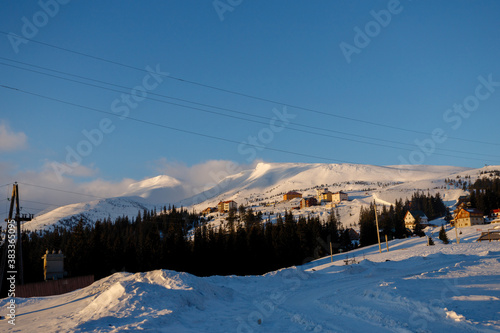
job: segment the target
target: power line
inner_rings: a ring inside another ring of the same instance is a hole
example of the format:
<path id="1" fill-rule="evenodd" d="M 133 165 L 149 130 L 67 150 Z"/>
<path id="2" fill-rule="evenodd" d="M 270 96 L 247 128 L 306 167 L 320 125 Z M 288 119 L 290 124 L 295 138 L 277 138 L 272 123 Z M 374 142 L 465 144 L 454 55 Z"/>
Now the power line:
<path id="1" fill-rule="evenodd" d="M 69 102 L 38 94 L 30 92 L 24 90 L 2 85 L 0 87 L 1 87 L 17 91 L 42 98 L 81 108 L 88 109 L 93 111 L 127 119 L 142 123 L 175 131 L 211 139 L 232 143 L 240 145 L 241 144 L 255 148 L 273 151 L 311 158 L 333 162 L 342 163 L 354 163 L 346 161 L 313 155 L 300 153 L 279 149 L 250 144 L 250 143 L 241 142 L 234 140 L 196 132 L 187 130 L 164 125 L 140 119 L 122 115 L 120 116 L 114 113 Z"/>
<path id="2" fill-rule="evenodd" d="M 26 200 L 22 199 L 24 200 L 21 201 L 26 202 L 38 204 L 50 206 L 57 207 L 63 207 L 63 205 L 58 205 L 46 203 L 34 201 Z"/>
<path id="3" fill-rule="evenodd" d="M 414 151 L 414 146 L 412 145 L 393 141 L 358 135 L 329 130 L 321 128 L 317 128 L 318 129 L 328 131 L 341 133 L 347 135 L 388 142 L 412 147 L 412 149 L 398 147 L 377 143 L 369 142 L 347 138 L 321 133 L 308 131 L 288 126 L 289 130 L 320 136 L 334 138 L 336 139 L 388 148 L 409 151 Z M 143 97 L 145 98 L 162 103 L 200 111 L 245 121 L 268 125 L 268 123 L 225 114 L 219 112 L 211 111 L 195 107 L 169 102 L 148 97 Z M 5 65 L 46 75 L 78 83 L 112 91 L 125 93 L 125 92 L 118 90 L 91 84 L 45 73 L 35 71 L 6 64 L 0 63 L 1 65 Z M 497 163 L 498 161 L 481 158 L 473 158 L 469 156 L 466 157 L 446 154 L 438 153 L 434 152 L 433 154 L 448 157 L 466 159 L 470 160 L 471 159 L 484 162 L 484 161 Z M 453 150 L 438 148 L 438 150 L 458 153 L 471 154 L 480 156 L 497 157 L 492 155 L 479 153 Z M 114 84 L 103 82 L 104 84 L 114 85 Z M 271 120 L 269 118 L 261 117 L 267 120 Z M 90 80 L 97 81 L 99 80 L 87 79 Z M 315 128 L 311 126 L 304 126 L 309 127 Z M 158 94 L 153 94 L 156 95 L 163 96 Z M 208 106 L 211 107 L 218 108 L 213 106 Z M 162 97 L 171 98 L 166 96 Z"/>
<path id="4" fill-rule="evenodd" d="M 366 139 L 392 143 L 411 147 L 413 149 L 408 149 L 352 139 L 303 130 L 292 127 L 288 124 L 288 129 L 299 132 L 320 136 L 327 137 L 354 142 L 384 147 L 409 151 L 414 151 L 414 145 L 395 141 L 348 133 L 319 127 L 300 124 L 292 124 L 297 126 L 347 135 Z M 211 111 L 195 107 L 165 101 L 146 96 L 144 98 L 158 102 L 199 111 L 218 115 L 245 121 L 268 125 L 268 123 L 225 114 L 219 112 Z M 147 93 L 149 94 L 194 104 L 249 116 L 264 119 L 270 122 L 271 118 L 255 115 L 248 113 L 201 103 L 195 102 L 189 100 L 176 98 L 151 92 Z M 126 93 L 126 92 L 71 79 L 29 69 L 3 63 L 0 62 L 0 65 L 7 66 L 48 76 L 98 88 L 117 92 Z M 111 83 L 55 70 L 35 65 L 17 61 L 6 58 L 0 57 L 2 59 L 58 73 L 96 82 L 121 88 L 128 89 L 127 87 Z M 485 154 L 479 153 L 440 148 L 435 149 L 442 151 L 448 151 L 454 153 L 492 157 L 496 158 L 496 155 Z M 437 155 L 470 159 L 470 157 L 463 157 L 459 156 L 435 153 Z M 484 159 L 477 159 L 475 160 L 485 161 Z M 493 162 L 493 160 L 486 160 L 486 161 Z"/>
<path id="5" fill-rule="evenodd" d="M 17 183 L 20 184 L 28 186 L 36 187 L 50 190 L 62 192 L 79 195 L 84 196 L 92 197 L 102 199 L 106 199 L 103 197 L 101 197 L 93 195 L 76 192 L 58 189 L 44 186 L 39 185 L 31 184 L 20 182 Z"/>
<path id="6" fill-rule="evenodd" d="M 211 111 L 195 107 L 165 101 L 145 96 L 144 98 L 154 101 L 175 106 L 186 108 L 212 114 L 260 124 L 268 125 L 268 123 L 225 114 L 219 112 Z M 219 107 L 195 102 L 184 99 L 181 99 L 159 94 L 148 92 L 148 94 L 176 100 L 222 110 L 234 113 L 242 114 L 271 121 L 271 118 L 255 115 L 248 113 Z M 2 65 L 11 67 L 36 73 L 81 84 L 111 91 L 123 93 L 127 93 L 128 92 L 100 86 L 45 73 L 32 70 L 3 63 L 0 63 Z M 411 146 L 413 145 L 382 139 L 381 139 L 348 133 L 312 126 L 300 124 L 295 124 L 293 125 L 298 126 L 347 135 L 369 139 L 382 141 L 404 145 Z M 298 129 L 288 126 L 288 129 L 309 134 L 334 138 L 344 140 L 368 144 L 372 144 L 372 143 L 334 136 Z M 118 85 L 98 80 L 96 80 L 58 71 L 53 71 L 68 75 L 122 88 L 124 89 L 128 89 L 128 87 Z M 28 66 L 41 67 L 36 65 L 27 64 Z M 398 148 L 390 146 L 389 147 L 398 149 Z M 46 68 L 42 68 L 46 70 L 51 70 Z M 471 153 L 475 155 L 479 153 Z M 0 59 L 6 59 L 1 57 L 0 57 Z"/>
<path id="7" fill-rule="evenodd" d="M 90 110 L 101 113 L 131 120 L 149 125 L 160 127 L 184 133 L 227 142 L 241 145 L 241 144 L 255 148 L 273 151 L 290 154 L 298 156 L 313 158 L 332 162 L 343 163 L 355 163 L 348 161 L 301 153 L 286 150 L 255 145 L 248 143 L 201 133 L 191 131 L 172 127 L 128 116 L 120 115 L 120 116 L 114 113 L 66 101 L 50 97 L 8 86 L 0 85 L 1 87 L 46 99 L 73 106 Z M 396 149 L 410 151 L 414 150 L 375 143 L 367 142 L 328 135 L 319 133 L 316 135 L 332 137 L 345 140 L 382 147 L 387 147 L 392 149 Z M 439 153 L 433 153 L 436 155 L 471 160 L 477 160 L 483 162 L 485 161 L 498 163 L 497 161 L 468 157 L 457 156 Z M 303 130 L 295 129 L 295 130 L 304 132 Z"/>
<path id="8" fill-rule="evenodd" d="M 357 122 L 364 123 L 369 125 L 382 127 L 411 133 L 429 135 L 427 132 L 413 130 L 401 127 L 389 125 L 371 121 L 349 117 L 337 114 L 325 112 L 288 103 L 285 103 L 267 98 L 260 97 L 227 89 L 180 78 L 159 73 L 157 74 L 168 79 L 174 80 L 210 89 L 244 97 L 265 102 L 276 104 L 280 104 L 289 107 L 305 111 L 332 117 Z M 137 67 L 99 57 L 50 44 L 23 37 L 26 40 L 42 45 L 86 57 L 138 71 L 148 73 L 147 70 Z M 458 140 L 468 142 L 484 144 L 499 146 L 499 143 L 488 142 L 468 139 L 457 137 L 448 136 L 448 139 Z M 4 31 L 0 31 L 0 33 L 8 36 L 10 34 Z"/>

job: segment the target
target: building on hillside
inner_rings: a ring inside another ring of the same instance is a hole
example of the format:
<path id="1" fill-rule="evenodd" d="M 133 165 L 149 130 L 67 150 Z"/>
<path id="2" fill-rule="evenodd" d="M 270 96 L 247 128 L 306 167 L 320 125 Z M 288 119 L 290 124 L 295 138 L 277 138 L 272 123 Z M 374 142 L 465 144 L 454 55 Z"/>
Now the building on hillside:
<path id="1" fill-rule="evenodd" d="M 50 254 L 48 248 L 45 254 L 42 258 L 44 261 L 43 265 L 44 269 L 44 281 L 51 280 L 56 280 L 64 278 L 64 259 L 65 257 L 60 249 L 57 254 L 54 250 Z"/>
<path id="2" fill-rule="evenodd" d="M 348 201 L 348 194 L 344 192 L 340 191 L 339 192 L 333 193 L 332 194 L 332 200 L 330 201 L 338 203 L 342 201 Z"/>
<path id="3" fill-rule="evenodd" d="M 302 198 L 302 194 L 298 192 L 294 191 L 287 192 L 289 193 L 284 194 L 283 199 L 284 201 L 288 201 L 297 198 Z"/>
<path id="4" fill-rule="evenodd" d="M 352 242 L 354 239 L 355 241 L 359 241 L 360 237 L 359 233 L 355 230 L 352 228 L 348 228 L 347 230 L 349 234 L 349 236 Z"/>
<path id="5" fill-rule="evenodd" d="M 407 212 L 404 218 L 405 226 L 407 229 L 414 230 L 416 225 L 417 218 L 420 218 L 420 224 L 424 227 L 428 225 L 428 218 L 423 211 L 419 210 L 414 210 L 410 211 L 407 211 Z"/>
<path id="6" fill-rule="evenodd" d="M 456 215 L 454 221 L 456 227 L 461 228 L 459 227 L 464 227 L 484 224 L 484 219 L 483 212 L 475 208 L 464 208 L 466 209 L 461 209 Z"/>
<path id="7" fill-rule="evenodd" d="M 457 203 L 454 205 L 458 207 L 462 204 L 465 204 L 466 207 L 469 203 L 470 205 L 470 196 L 466 195 L 463 196 L 461 196 L 457 199 Z"/>
<path id="8" fill-rule="evenodd" d="M 220 201 L 217 207 L 218 211 L 222 213 L 227 212 L 232 209 L 237 209 L 237 204 L 235 201 L 230 200 L 230 201 Z"/>
<path id="9" fill-rule="evenodd" d="M 319 188 L 317 189 L 316 190 L 316 198 L 318 202 L 318 203 L 325 202 L 332 202 L 332 194 L 334 194 L 327 189 L 329 188 Z"/>
<path id="10" fill-rule="evenodd" d="M 493 209 L 491 213 L 491 217 L 490 222 L 493 223 L 500 223 L 500 209 Z"/>
<path id="11" fill-rule="evenodd" d="M 217 211 L 217 208 L 213 207 L 208 207 L 201 212 L 203 214 L 201 215 L 206 215 L 211 213 Z"/>
<path id="12" fill-rule="evenodd" d="M 335 208 L 337 207 L 337 203 L 331 202 L 326 202 L 324 205 L 325 208 Z"/>
<path id="13" fill-rule="evenodd" d="M 316 198 L 314 197 L 308 197 L 306 198 L 302 198 L 302 200 L 300 202 L 300 208 L 302 209 L 307 207 L 316 206 L 318 203 Z"/>

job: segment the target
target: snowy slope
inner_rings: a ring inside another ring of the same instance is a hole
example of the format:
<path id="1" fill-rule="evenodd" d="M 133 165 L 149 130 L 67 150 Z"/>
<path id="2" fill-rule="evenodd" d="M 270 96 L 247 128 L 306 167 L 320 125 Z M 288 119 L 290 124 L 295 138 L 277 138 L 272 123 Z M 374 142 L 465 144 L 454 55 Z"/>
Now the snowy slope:
<path id="1" fill-rule="evenodd" d="M 126 192 L 119 197 L 103 199 L 63 206 L 37 216 L 30 222 L 24 225 L 25 229 L 34 230 L 48 229 L 55 225 L 70 227 L 76 224 L 81 219 L 87 223 L 93 223 L 98 220 L 103 220 L 109 218 L 112 220 L 122 216 L 136 217 L 139 211 L 156 209 L 160 210 L 166 204 L 177 201 L 192 194 L 186 186 L 176 179 L 165 175 L 161 175 L 156 177 L 144 180 L 130 185 Z"/>
<path id="2" fill-rule="evenodd" d="M 118 273 L 96 282 L 89 287 L 63 295 L 42 298 L 16 299 L 17 309 L 16 326 L 12 326 L 5 320 L 0 320 L 0 330 L 16 332 L 81 332 L 85 331 L 114 332 L 145 330 L 159 332 L 428 332 L 492 332 L 500 330 L 500 256 L 499 243 L 479 243 L 471 241 L 479 235 L 477 227 L 463 228 L 462 243 L 445 245 L 436 239 L 436 246 L 425 246 L 425 238 L 414 238 L 389 242 L 392 251 L 379 253 L 376 245 L 333 257 L 333 263 L 326 257 L 301 266 L 284 269 L 261 276 L 217 276 L 201 278 L 184 273 L 162 270 L 134 274 Z M 8 299 L 0 300 L 0 315 L 5 316 Z M 454 239 L 454 230 L 448 230 L 449 239 Z M 432 235 L 438 230 L 426 230 Z M 346 259 L 351 263 L 345 266 Z"/>
<path id="3" fill-rule="evenodd" d="M 327 187 L 332 191 L 342 190 L 347 191 L 359 190 L 367 188 L 384 188 L 392 184 L 405 182 L 410 183 L 426 180 L 425 189 L 432 180 L 442 180 L 446 177 L 461 172 L 469 171 L 469 168 L 464 168 L 445 166 L 392 166 L 388 167 L 367 165 L 345 164 L 318 164 L 260 163 L 252 170 L 247 170 L 223 180 L 217 187 L 217 191 L 211 190 L 196 197 L 207 199 L 200 204 L 195 206 L 196 208 L 214 204 L 223 199 L 231 199 L 236 201 L 277 200 L 281 200 L 282 195 L 288 191 L 295 190 L 311 195 L 315 193 L 314 188 L 322 185 Z"/>
<path id="4" fill-rule="evenodd" d="M 40 230 L 49 229 L 56 225 L 66 227 L 73 227 L 82 219 L 85 224 L 92 224 L 99 220 L 102 221 L 108 218 L 112 220 L 122 216 L 136 217 L 139 211 L 154 209 L 154 205 L 140 197 L 122 197 L 120 198 L 114 198 L 97 200 L 89 202 L 73 204 L 61 207 L 36 217 L 31 221 L 24 224 L 24 228 L 30 230 Z"/>
<path id="5" fill-rule="evenodd" d="M 357 222 L 360 207 L 368 204 L 374 200 L 381 204 L 392 204 L 397 199 L 410 197 L 417 190 L 429 191 L 432 195 L 440 191 L 443 198 L 449 205 L 453 205 L 459 196 L 465 194 L 460 188 L 447 188 L 443 179 L 470 176 L 473 182 L 481 171 L 499 169 L 493 166 L 477 169 L 446 166 L 381 166 L 346 164 L 261 163 L 254 168 L 227 177 L 211 188 L 198 194 L 195 189 L 173 178 L 165 175 L 152 178 L 131 185 L 121 197 L 65 206 L 36 217 L 34 221 L 26 223 L 26 228 L 31 229 L 47 228 L 61 220 L 63 224 L 69 225 L 82 217 L 89 222 L 109 217 L 112 219 L 124 215 L 135 217 L 138 210 L 157 208 L 170 204 L 182 205 L 200 211 L 210 206 L 215 206 L 220 200 L 234 200 L 239 204 L 250 206 L 269 214 L 283 211 L 292 207 L 289 203 L 281 203 L 283 194 L 292 190 L 300 191 L 305 195 L 315 195 L 315 187 L 328 187 L 330 191 L 346 191 L 349 195 L 350 201 L 341 205 L 338 209 L 344 225 L 350 225 Z M 323 208 L 309 209 L 311 213 L 323 215 L 328 211 Z M 272 204 L 272 208 L 266 208 L 264 203 Z"/>

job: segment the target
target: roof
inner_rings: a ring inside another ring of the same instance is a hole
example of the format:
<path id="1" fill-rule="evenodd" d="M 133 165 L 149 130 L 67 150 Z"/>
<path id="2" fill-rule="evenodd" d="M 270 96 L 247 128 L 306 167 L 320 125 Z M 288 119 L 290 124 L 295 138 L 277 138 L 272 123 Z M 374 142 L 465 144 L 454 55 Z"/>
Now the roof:
<path id="1" fill-rule="evenodd" d="M 469 208 L 465 209 L 462 209 L 472 214 L 483 215 L 483 212 L 475 208 Z"/>
<path id="2" fill-rule="evenodd" d="M 482 232 L 481 236 L 477 239 L 477 241 L 481 241 L 498 240 L 496 241 L 500 240 L 500 232 L 496 231 L 498 232 Z"/>
<path id="3" fill-rule="evenodd" d="M 297 195 L 301 195 L 301 193 L 294 191 L 290 191 L 285 194 L 290 195 L 294 194 Z"/>
<path id="4" fill-rule="evenodd" d="M 234 200 L 231 200 L 227 201 L 223 201 L 219 202 L 219 204 L 223 203 L 227 203 L 234 202 Z"/>
<path id="5" fill-rule="evenodd" d="M 408 212 L 415 218 L 417 217 L 424 218 L 424 217 L 427 218 L 426 214 L 423 211 L 419 210 L 412 210 Z"/>

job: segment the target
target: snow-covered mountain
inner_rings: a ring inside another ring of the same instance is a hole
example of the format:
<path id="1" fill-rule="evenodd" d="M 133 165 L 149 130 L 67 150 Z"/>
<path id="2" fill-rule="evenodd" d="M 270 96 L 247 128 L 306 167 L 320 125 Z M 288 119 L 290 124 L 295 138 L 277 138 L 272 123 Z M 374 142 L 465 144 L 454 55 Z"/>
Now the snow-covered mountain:
<path id="1" fill-rule="evenodd" d="M 134 217 L 145 209 L 150 210 L 156 208 L 161 209 L 164 204 L 174 203 L 190 195 L 189 188 L 176 179 L 165 175 L 159 176 L 131 184 L 128 188 L 121 196 L 112 198 L 101 199 L 88 202 L 72 204 L 60 207 L 35 217 L 33 220 L 25 224 L 25 228 L 32 230 L 39 230 L 49 228 L 55 225 L 70 227 L 76 224 L 81 218 L 86 223 L 93 223 L 98 220 L 103 220 L 109 218 L 112 220 L 122 216 Z"/>
<path id="2" fill-rule="evenodd" d="M 374 200 L 381 204 L 391 204 L 397 199 L 410 197 L 413 192 L 420 190 L 433 193 L 440 192 L 447 203 L 452 205 L 460 195 L 464 194 L 461 188 L 450 187 L 443 181 L 447 178 L 471 176 L 472 181 L 479 176 L 481 171 L 500 169 L 500 167 L 490 166 L 478 169 L 448 166 L 403 165 L 395 166 L 381 166 L 350 164 L 259 163 L 255 167 L 227 177 L 205 191 L 198 193 L 193 187 L 167 175 L 162 175 L 132 184 L 122 196 L 83 203 L 74 204 L 58 208 L 36 217 L 33 221 L 26 223 L 24 227 L 32 230 L 48 228 L 56 224 L 71 226 L 81 218 L 89 222 L 126 215 L 134 218 L 138 211 L 155 208 L 160 209 L 165 205 L 174 204 L 178 206 L 182 205 L 200 211 L 209 206 L 215 206 L 220 200 L 234 200 L 239 204 L 265 207 L 265 203 L 274 205 L 272 209 L 290 209 L 285 205 L 280 205 L 283 193 L 293 190 L 298 191 L 306 195 L 314 195 L 318 187 L 326 187 L 333 192 L 341 190 L 349 194 L 350 201 L 340 206 L 339 211 L 343 223 L 348 225 L 356 222 L 360 207 Z M 322 214 L 321 208 L 317 208 L 312 212 Z"/>

